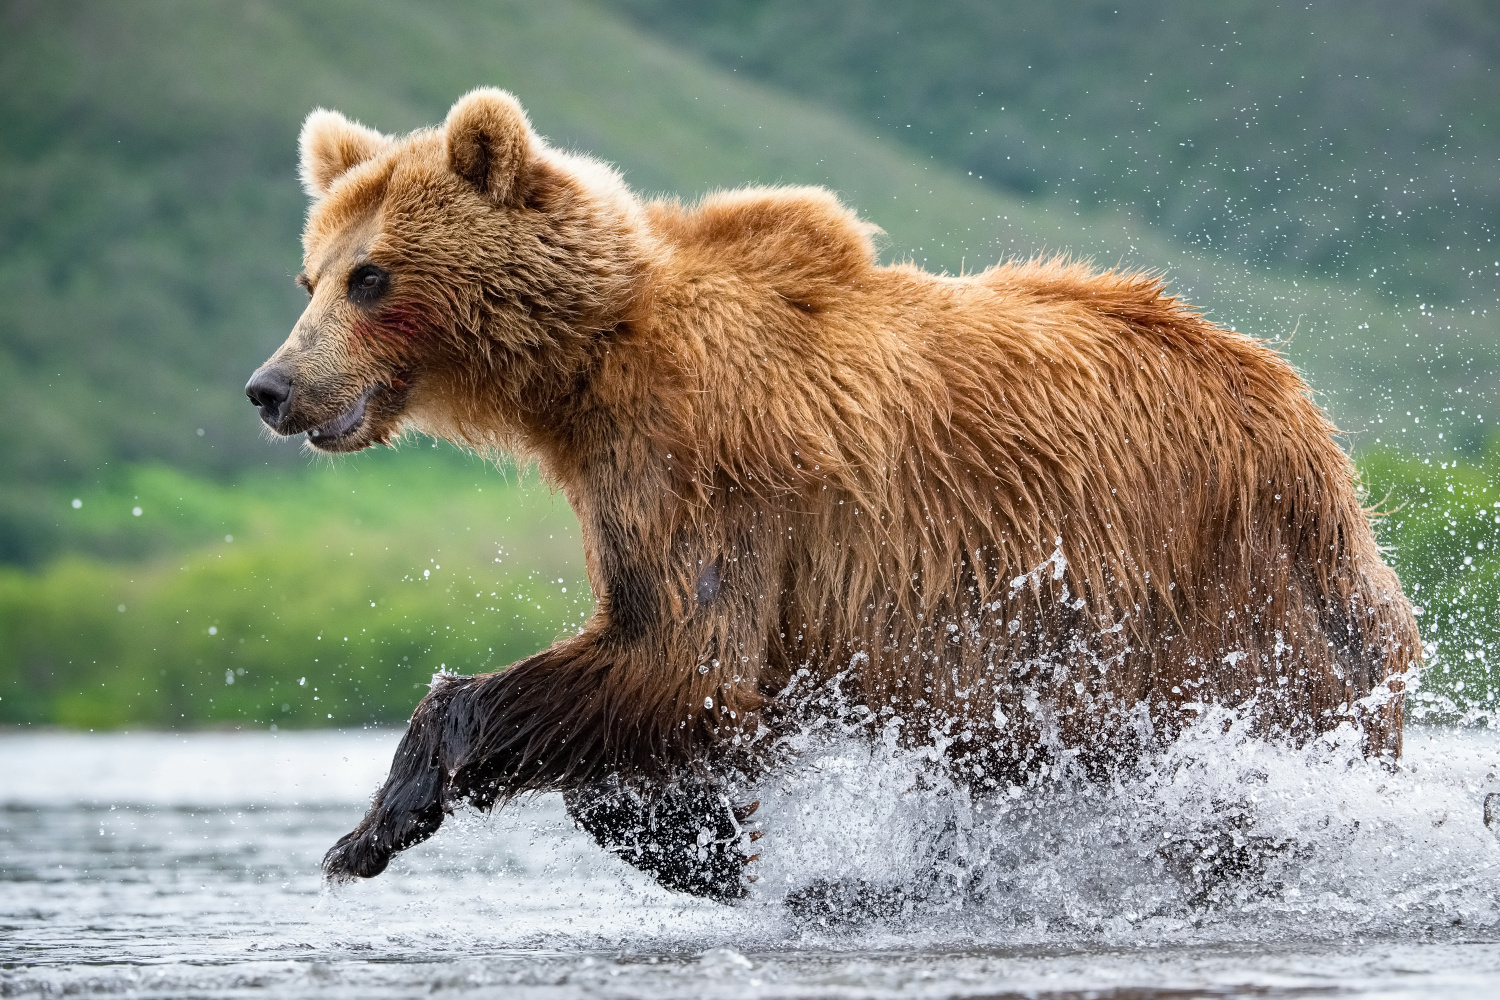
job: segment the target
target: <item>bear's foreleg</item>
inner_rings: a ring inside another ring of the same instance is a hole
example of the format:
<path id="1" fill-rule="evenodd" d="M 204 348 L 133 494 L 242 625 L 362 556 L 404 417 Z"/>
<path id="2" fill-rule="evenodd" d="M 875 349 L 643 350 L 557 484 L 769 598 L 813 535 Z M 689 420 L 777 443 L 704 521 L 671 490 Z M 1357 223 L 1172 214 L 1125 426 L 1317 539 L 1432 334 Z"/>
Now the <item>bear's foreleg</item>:
<path id="1" fill-rule="evenodd" d="M 419 704 L 396 751 L 387 779 L 359 826 L 339 840 L 325 855 L 322 865 L 326 878 L 337 881 L 378 876 L 395 854 L 428 839 L 438 829 L 447 810 L 447 765 L 452 759 L 451 749 L 443 743 L 452 701 L 461 692 L 457 680 L 472 681 L 474 677 L 440 681 Z"/>
<path id="2" fill-rule="evenodd" d="M 620 773 L 648 783 L 690 771 L 689 764 L 704 759 L 714 732 L 705 712 L 686 720 L 680 700 L 649 705 L 641 696 L 638 674 L 630 668 L 638 652 L 607 637 L 577 636 L 498 673 L 468 677 L 439 677 L 416 709 L 394 757 L 389 776 L 360 824 L 330 850 L 323 860 L 324 875 L 333 880 L 379 875 L 395 854 L 430 837 L 453 808 L 466 802 L 482 809 L 526 791 L 552 791 L 591 786 Z M 659 799 L 642 815 L 666 834 L 683 835 L 690 825 L 694 845 L 701 827 L 720 837 L 726 815 L 705 790 L 689 791 Z M 715 868 L 698 879 L 708 895 L 725 895 Z M 600 819 L 598 830 L 612 829 L 626 820 L 617 807 L 614 820 Z M 691 884 L 694 876 L 668 876 Z"/>

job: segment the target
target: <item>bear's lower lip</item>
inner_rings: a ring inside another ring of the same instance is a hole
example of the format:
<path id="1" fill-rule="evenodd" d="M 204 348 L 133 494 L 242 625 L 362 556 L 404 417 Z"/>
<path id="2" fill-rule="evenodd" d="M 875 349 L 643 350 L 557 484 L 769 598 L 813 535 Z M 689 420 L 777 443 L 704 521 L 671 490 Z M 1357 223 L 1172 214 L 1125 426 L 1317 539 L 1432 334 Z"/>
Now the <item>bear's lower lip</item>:
<path id="1" fill-rule="evenodd" d="M 308 430 L 307 435 L 310 441 L 321 443 L 331 442 L 350 435 L 363 424 L 368 402 L 375 391 L 375 386 L 367 390 L 347 409 L 331 420 Z"/>

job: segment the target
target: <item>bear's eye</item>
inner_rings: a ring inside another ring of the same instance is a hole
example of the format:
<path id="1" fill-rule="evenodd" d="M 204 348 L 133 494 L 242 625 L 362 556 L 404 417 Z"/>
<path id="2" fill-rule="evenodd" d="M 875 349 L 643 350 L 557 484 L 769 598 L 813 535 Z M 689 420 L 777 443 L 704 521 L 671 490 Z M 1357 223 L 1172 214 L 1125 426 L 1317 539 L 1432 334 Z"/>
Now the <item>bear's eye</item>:
<path id="1" fill-rule="evenodd" d="M 362 304 L 372 303 L 382 295 L 389 283 L 389 272 L 373 264 L 365 264 L 358 267 L 351 273 L 348 283 L 348 296 L 352 301 Z"/>

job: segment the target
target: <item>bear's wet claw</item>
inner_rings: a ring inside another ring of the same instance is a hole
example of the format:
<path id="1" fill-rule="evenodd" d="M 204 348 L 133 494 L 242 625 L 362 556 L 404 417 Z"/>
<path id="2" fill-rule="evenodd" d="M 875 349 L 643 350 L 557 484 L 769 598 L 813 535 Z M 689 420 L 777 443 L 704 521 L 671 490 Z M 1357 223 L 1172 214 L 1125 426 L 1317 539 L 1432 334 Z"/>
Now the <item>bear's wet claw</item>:
<path id="1" fill-rule="evenodd" d="M 322 865 L 325 878 L 333 882 L 351 881 L 355 878 L 371 878 L 383 873 L 394 855 L 429 838 L 440 827 L 445 811 L 435 803 L 424 809 L 405 813 L 394 819 L 377 808 L 354 830 L 340 839 L 325 855 Z"/>
<path id="2" fill-rule="evenodd" d="M 322 869 L 326 880 L 335 883 L 349 882 L 357 878 L 372 878 L 382 873 L 388 865 L 392 855 L 390 851 L 381 849 L 365 831 L 357 829 L 341 838 L 327 853 L 322 862 Z"/>
<path id="3" fill-rule="evenodd" d="M 363 820 L 328 851 L 321 864 L 326 879 L 335 882 L 349 881 L 355 878 L 371 878 L 383 873 L 394 855 L 431 837 L 443 822 L 445 810 L 441 802 L 441 774 L 434 768 L 409 769 L 399 752 L 392 775 Z"/>

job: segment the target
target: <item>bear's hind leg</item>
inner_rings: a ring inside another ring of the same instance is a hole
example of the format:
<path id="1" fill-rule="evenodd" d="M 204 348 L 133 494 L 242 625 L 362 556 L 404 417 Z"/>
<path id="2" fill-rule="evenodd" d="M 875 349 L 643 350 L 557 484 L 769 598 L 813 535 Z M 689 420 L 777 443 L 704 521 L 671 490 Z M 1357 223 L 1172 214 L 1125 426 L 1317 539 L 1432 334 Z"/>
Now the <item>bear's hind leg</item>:
<path id="1" fill-rule="evenodd" d="M 564 792 L 564 800 L 571 818 L 604 849 L 649 874 L 669 889 L 726 902 L 744 896 L 746 889 L 745 865 L 756 856 L 746 856 L 746 846 L 760 835 L 747 832 L 742 825 L 759 803 L 736 810 L 723 789 L 713 781 L 694 775 L 680 774 L 672 778 L 652 781 L 623 779 L 616 775 Z"/>

